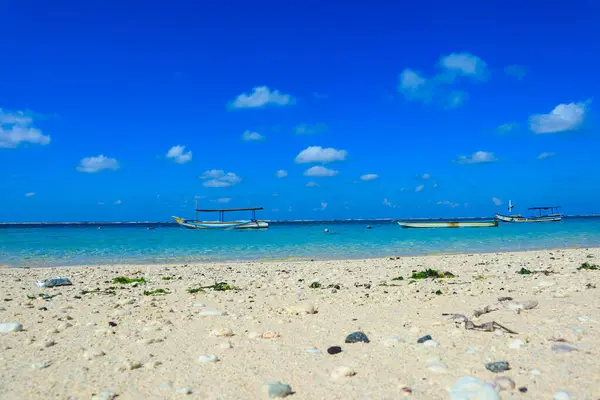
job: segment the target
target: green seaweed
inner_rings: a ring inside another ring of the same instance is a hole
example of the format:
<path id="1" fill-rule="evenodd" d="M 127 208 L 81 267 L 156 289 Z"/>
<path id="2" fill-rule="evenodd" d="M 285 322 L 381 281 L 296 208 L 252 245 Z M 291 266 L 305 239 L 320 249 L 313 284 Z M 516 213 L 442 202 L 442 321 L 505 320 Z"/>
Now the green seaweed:
<path id="1" fill-rule="evenodd" d="M 404 277 L 400 276 L 399 277 L 393 278 L 392 281 L 403 281 L 404 279 Z"/>
<path id="2" fill-rule="evenodd" d="M 203 288 L 206 289 L 211 289 L 215 291 L 224 291 L 233 290 L 233 289 L 228 283 L 224 282 L 220 282 L 218 283 L 214 283 L 216 284 L 209 286 Z"/>
<path id="3" fill-rule="evenodd" d="M 192 288 L 187 290 L 188 293 L 193 294 L 197 293 L 202 292 L 202 293 L 206 291 L 202 290 L 204 289 L 200 287 L 196 288 Z"/>
<path id="4" fill-rule="evenodd" d="M 152 295 L 150 296 L 163 295 L 169 294 L 171 293 L 163 289 L 156 289 L 152 291 L 144 291 L 143 294 L 147 296 Z"/>
<path id="5" fill-rule="evenodd" d="M 173 277 L 167 276 L 160 278 L 165 281 L 168 281 L 173 279 Z"/>
<path id="6" fill-rule="evenodd" d="M 317 289 L 322 288 L 322 284 L 318 282 L 315 282 L 311 283 L 309 287 L 313 289 Z"/>
<path id="7" fill-rule="evenodd" d="M 453 278 L 456 276 L 452 273 L 450 272 L 445 272 L 443 273 L 437 270 L 431 269 L 426 269 L 426 270 L 419 272 L 415 272 L 411 275 L 411 279 L 416 279 L 439 278 Z"/>
<path id="8" fill-rule="evenodd" d="M 120 276 L 113 279 L 113 283 L 116 284 L 130 284 L 134 283 L 143 284 L 148 282 L 142 277 L 143 278 L 130 278 L 122 276 Z"/>
<path id="9" fill-rule="evenodd" d="M 583 263 L 582 263 L 580 267 L 577 268 L 577 270 L 600 270 L 600 266 L 595 264 L 591 264 L 587 262 Z"/>
<path id="10" fill-rule="evenodd" d="M 435 293 L 437 295 L 442 295 L 443 294 L 441 290 L 438 289 Z"/>
<path id="11" fill-rule="evenodd" d="M 515 273 L 522 275 L 527 275 L 532 274 L 532 271 L 529 270 L 523 267 L 518 271 Z"/>

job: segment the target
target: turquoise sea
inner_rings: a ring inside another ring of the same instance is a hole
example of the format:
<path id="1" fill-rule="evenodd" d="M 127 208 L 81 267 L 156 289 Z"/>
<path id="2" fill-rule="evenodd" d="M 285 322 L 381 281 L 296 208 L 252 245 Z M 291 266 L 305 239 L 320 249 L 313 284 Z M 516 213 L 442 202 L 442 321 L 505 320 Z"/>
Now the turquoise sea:
<path id="1" fill-rule="evenodd" d="M 600 217 L 569 217 L 558 223 L 518 224 L 500 224 L 498 228 L 462 229 L 403 229 L 391 221 L 273 222 L 268 230 L 254 231 L 217 231 L 187 230 L 176 225 L 163 223 L 77 224 L 0 225 L 0 264 L 14 267 L 120 263 L 152 263 L 300 259 L 336 259 L 448 253 L 515 251 L 535 249 L 600 246 Z"/>

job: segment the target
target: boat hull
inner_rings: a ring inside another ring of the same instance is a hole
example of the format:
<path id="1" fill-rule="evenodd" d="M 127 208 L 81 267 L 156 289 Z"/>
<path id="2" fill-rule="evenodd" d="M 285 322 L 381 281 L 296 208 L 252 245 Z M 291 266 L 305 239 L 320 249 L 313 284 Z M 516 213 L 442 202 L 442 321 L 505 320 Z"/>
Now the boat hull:
<path id="1" fill-rule="evenodd" d="M 475 228 L 498 227 L 498 220 L 494 220 L 492 221 L 446 221 L 432 222 L 430 221 L 418 222 L 396 221 L 401 227 L 406 228 Z"/>
<path id="2" fill-rule="evenodd" d="M 562 216 L 558 215 L 553 215 L 538 217 L 509 216 L 502 215 L 497 213 L 496 216 L 500 221 L 511 223 L 529 223 L 552 222 L 559 222 L 562 220 Z"/>
<path id="3" fill-rule="evenodd" d="M 203 221 L 187 220 L 177 217 L 173 217 L 174 219 L 179 225 L 189 229 L 219 230 L 236 229 L 267 229 L 269 226 L 268 222 L 264 221 L 240 220 L 242 221 L 228 221 L 224 222 L 214 221 Z"/>

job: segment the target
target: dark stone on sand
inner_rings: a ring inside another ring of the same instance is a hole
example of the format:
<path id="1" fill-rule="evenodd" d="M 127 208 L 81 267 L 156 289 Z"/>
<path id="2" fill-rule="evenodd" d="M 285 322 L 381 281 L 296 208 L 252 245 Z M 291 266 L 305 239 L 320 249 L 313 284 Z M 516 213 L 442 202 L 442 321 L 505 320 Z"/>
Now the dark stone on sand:
<path id="1" fill-rule="evenodd" d="M 110 327 L 116 327 L 117 325 L 117 323 L 111 321 L 108 323 Z"/>
<path id="2" fill-rule="evenodd" d="M 527 387 L 520 387 L 518 388 L 519 392 L 524 393 L 525 393 L 529 390 L 528 389 Z"/>
<path id="3" fill-rule="evenodd" d="M 432 337 L 430 335 L 426 335 L 422 337 L 417 340 L 417 343 L 423 343 L 427 341 L 432 340 Z"/>
<path id="4" fill-rule="evenodd" d="M 327 349 L 328 354 L 333 355 L 337 354 L 342 352 L 342 350 L 340 346 L 332 346 Z"/>
<path id="5" fill-rule="evenodd" d="M 485 368 L 490 371 L 496 373 L 498 373 L 506 371 L 510 369 L 509 363 L 506 361 L 499 361 L 495 362 L 485 363 Z"/>
<path id="6" fill-rule="evenodd" d="M 348 335 L 345 340 L 345 343 L 357 343 L 361 342 L 365 343 L 369 343 L 370 341 L 367 336 L 367 335 L 362 332 L 358 331 L 359 332 L 354 332 Z"/>
<path id="7" fill-rule="evenodd" d="M 38 310 L 42 311 L 46 311 L 49 310 L 45 307 L 41 307 L 39 308 L 38 309 Z"/>

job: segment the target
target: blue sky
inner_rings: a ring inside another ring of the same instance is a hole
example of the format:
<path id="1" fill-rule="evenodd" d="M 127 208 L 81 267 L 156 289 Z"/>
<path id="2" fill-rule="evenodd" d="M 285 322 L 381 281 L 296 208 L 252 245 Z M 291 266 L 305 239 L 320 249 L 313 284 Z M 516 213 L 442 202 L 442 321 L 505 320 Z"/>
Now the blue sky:
<path id="1" fill-rule="evenodd" d="M 600 213 L 600 177 L 598 121 L 600 6 L 595 1 L 530 2 L 326 2 L 203 2 L 181 1 L 140 3 L 63 1 L 43 2 L 1 1 L 0 126 L 0 221 L 167 220 L 171 215 L 192 216 L 196 196 L 203 207 L 265 206 L 264 219 L 314 219 L 370 217 L 487 216 L 504 211 L 510 198 L 520 212 L 533 205 L 562 204 L 566 213 Z"/>

